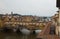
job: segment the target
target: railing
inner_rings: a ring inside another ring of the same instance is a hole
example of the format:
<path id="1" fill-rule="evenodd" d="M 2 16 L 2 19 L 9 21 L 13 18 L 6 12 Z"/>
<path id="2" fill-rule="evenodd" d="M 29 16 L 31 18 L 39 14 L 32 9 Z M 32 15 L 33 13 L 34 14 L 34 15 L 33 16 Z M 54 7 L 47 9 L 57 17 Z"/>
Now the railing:
<path id="1" fill-rule="evenodd" d="M 37 38 L 41 38 L 39 37 L 43 38 L 45 36 L 43 35 L 48 35 L 49 33 L 50 28 L 49 30 L 51 23 L 50 21 L 48 24 L 47 22 L 47 24 L 43 30 L 38 34 Z"/>

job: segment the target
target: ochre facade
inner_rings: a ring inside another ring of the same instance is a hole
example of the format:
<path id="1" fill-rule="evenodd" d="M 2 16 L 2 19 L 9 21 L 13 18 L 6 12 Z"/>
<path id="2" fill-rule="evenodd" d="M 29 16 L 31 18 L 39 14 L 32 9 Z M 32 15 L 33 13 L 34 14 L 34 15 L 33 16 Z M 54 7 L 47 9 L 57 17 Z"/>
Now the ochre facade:
<path id="1" fill-rule="evenodd" d="M 32 16 L 25 16 L 27 15 L 23 16 L 15 14 L 7 14 L 0 16 L 0 28 L 7 27 L 11 27 L 9 28 L 13 27 L 11 28 L 19 26 L 21 27 L 25 27 L 29 29 L 43 29 L 43 28 L 46 24 L 47 22 L 40 21 L 39 18 L 40 17 Z"/>

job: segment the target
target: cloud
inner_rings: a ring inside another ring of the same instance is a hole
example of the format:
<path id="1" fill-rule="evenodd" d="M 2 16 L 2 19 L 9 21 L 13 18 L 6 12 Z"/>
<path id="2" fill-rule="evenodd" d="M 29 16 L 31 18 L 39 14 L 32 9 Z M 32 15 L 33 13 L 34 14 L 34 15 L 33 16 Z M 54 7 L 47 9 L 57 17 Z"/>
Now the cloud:
<path id="1" fill-rule="evenodd" d="M 41 16 L 42 15 L 47 16 L 51 16 L 53 13 L 54 15 L 57 9 L 56 8 L 56 0 L 1 0 L 3 1 L 0 0 L 0 8 L 1 12 L 3 12 L 4 13 L 14 11 L 12 12 L 17 12 L 17 13 L 25 15 L 25 14 L 30 15 L 34 15 Z"/>
<path id="2" fill-rule="evenodd" d="M 5 5 L 1 0 L 0 2 L 0 8 L 4 8 L 5 6 Z"/>

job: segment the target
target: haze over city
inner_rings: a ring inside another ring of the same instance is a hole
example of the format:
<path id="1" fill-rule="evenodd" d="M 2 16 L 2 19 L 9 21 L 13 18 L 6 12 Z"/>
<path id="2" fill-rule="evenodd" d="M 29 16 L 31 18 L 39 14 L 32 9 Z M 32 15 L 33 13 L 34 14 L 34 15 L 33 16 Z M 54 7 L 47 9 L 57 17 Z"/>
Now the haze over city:
<path id="1" fill-rule="evenodd" d="M 30 15 L 43 16 L 51 16 L 55 14 L 58 9 L 57 10 L 56 4 L 56 0 L 0 0 L 0 14 L 4 13 L 3 14 L 9 13 L 10 14 L 12 10 L 15 14 L 16 13 L 23 15 Z"/>

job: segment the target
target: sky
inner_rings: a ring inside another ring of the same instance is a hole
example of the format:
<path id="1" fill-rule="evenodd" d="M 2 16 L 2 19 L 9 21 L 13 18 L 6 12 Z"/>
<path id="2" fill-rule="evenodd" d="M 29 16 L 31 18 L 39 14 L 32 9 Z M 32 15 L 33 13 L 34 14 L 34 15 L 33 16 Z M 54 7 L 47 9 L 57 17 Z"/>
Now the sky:
<path id="1" fill-rule="evenodd" d="M 11 12 L 16 13 L 23 15 L 27 15 L 40 16 L 52 16 L 56 13 L 58 12 L 55 12 L 59 9 L 56 7 L 56 0 L 0 0 L 0 14 L 6 14 L 6 13 L 10 14 Z"/>

